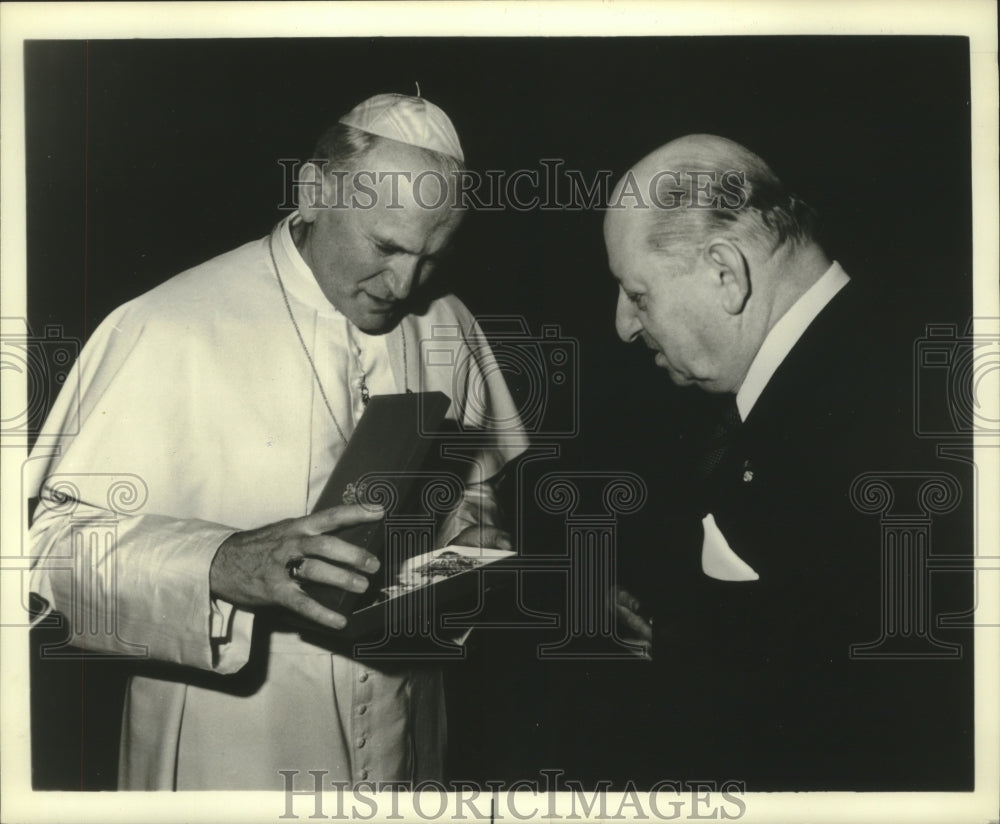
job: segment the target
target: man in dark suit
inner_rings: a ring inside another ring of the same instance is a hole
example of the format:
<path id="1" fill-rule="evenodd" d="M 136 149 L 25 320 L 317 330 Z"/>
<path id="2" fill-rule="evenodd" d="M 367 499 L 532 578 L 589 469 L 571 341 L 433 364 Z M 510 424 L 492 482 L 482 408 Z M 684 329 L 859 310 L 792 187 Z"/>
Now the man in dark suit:
<path id="1" fill-rule="evenodd" d="M 617 186 L 605 219 L 605 236 L 611 269 L 620 285 L 615 324 L 623 341 L 644 341 L 674 382 L 711 392 L 705 417 L 681 439 L 690 458 L 675 470 L 685 479 L 662 511 L 666 544 L 644 557 L 642 602 L 619 590 L 619 613 L 637 636 L 653 644 L 653 669 L 636 689 L 644 721 L 647 778 L 742 780 L 749 790 L 954 790 L 972 788 L 972 642 L 959 632 L 945 643 L 936 638 L 924 562 L 926 531 L 880 531 L 878 511 L 900 516 L 880 499 L 891 485 L 917 484 L 925 525 L 931 513 L 954 510 L 962 496 L 912 434 L 912 342 L 893 345 L 880 303 L 860 289 L 816 241 L 813 212 L 786 189 L 762 159 L 731 140 L 694 134 L 668 143 L 639 162 Z M 969 608 L 970 582 L 963 575 L 950 592 L 935 588 L 936 613 L 948 597 Z"/>

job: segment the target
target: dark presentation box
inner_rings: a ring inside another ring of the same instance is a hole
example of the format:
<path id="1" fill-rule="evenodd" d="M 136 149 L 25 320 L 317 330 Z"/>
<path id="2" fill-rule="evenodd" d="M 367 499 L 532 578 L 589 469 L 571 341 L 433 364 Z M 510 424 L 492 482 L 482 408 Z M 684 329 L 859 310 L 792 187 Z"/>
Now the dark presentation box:
<path id="1" fill-rule="evenodd" d="M 428 484 L 439 483 L 450 476 L 440 460 L 441 446 L 447 441 L 445 416 L 451 401 L 441 391 L 372 396 L 313 511 L 350 503 L 387 507 L 387 519 L 421 513 L 420 500 Z M 404 540 L 388 558 L 386 521 L 381 520 L 341 529 L 332 534 L 348 542 L 363 547 L 382 561 L 382 568 L 371 576 L 368 591 L 359 594 L 312 582 L 304 582 L 301 587 L 324 606 L 348 616 L 347 637 L 358 637 L 380 631 L 393 614 L 395 620 L 426 622 L 435 618 L 427 612 L 445 604 L 468 599 L 480 592 L 481 578 L 478 571 L 487 565 L 491 567 L 513 556 L 512 552 L 474 547 L 447 547 L 436 550 Z"/>

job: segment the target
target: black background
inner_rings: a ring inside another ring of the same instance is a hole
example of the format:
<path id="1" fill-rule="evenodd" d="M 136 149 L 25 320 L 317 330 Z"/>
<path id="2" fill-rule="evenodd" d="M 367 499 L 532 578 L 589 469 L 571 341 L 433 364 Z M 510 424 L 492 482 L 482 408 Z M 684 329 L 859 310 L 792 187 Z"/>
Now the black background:
<path id="1" fill-rule="evenodd" d="M 307 158 L 321 130 L 364 97 L 383 92 L 421 93 L 450 113 L 472 169 L 538 169 L 541 158 L 559 158 L 590 180 L 601 169 L 617 177 L 639 158 L 673 137 L 692 132 L 721 133 L 764 156 L 787 185 L 821 212 L 826 249 L 852 276 L 884 290 L 891 322 L 916 338 L 928 322 L 965 325 L 971 314 L 971 192 L 968 43 L 964 38 L 699 37 L 695 38 L 478 38 L 32 42 L 25 47 L 29 326 L 37 334 L 49 323 L 84 341 L 110 309 L 188 267 L 264 234 L 280 216 L 287 192 L 278 158 Z M 620 534 L 625 566 L 661 545 L 654 496 L 670 493 L 666 437 L 697 409 L 698 400 L 673 388 L 648 355 L 619 343 L 613 329 L 615 286 L 607 270 L 599 211 L 514 211 L 469 213 L 444 279 L 477 314 L 521 315 L 532 333 L 551 323 L 579 345 L 581 432 L 560 444 L 564 467 L 634 471 L 647 480 L 654 503 L 623 521 Z M 468 663 L 449 669 L 454 777 L 471 780 L 529 778 L 545 767 L 593 777 L 629 775 L 629 758 L 648 761 L 650 744 L 635 732 L 643 723 L 629 709 L 627 664 L 555 664 L 538 661 L 534 647 L 544 632 L 479 632 Z M 113 786 L 123 666 L 93 660 L 32 666 L 36 787 L 94 790 Z M 551 551 L 562 527 L 536 519 L 525 532 L 528 551 Z"/>

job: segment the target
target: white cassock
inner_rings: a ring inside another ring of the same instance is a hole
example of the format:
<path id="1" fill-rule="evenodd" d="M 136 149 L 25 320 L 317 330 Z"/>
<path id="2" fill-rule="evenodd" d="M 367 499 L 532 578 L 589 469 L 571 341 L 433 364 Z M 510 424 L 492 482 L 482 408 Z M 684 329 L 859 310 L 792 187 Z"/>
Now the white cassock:
<path id="1" fill-rule="evenodd" d="M 155 665 L 130 682 L 123 719 L 119 784 L 122 789 L 284 789 L 282 770 L 298 770 L 297 788 L 314 786 L 306 770 L 326 770 L 324 781 L 417 781 L 441 777 L 446 719 L 440 671 L 432 666 L 374 667 L 308 643 L 291 630 L 254 633 L 255 615 L 211 599 L 208 572 L 216 549 L 231 533 L 310 513 L 345 444 L 337 431 L 281 295 L 269 247 L 285 284 L 291 308 L 336 417 L 348 436 L 362 410 L 359 388 L 362 376 L 372 394 L 441 390 L 453 400 L 449 416 L 477 429 L 500 420 L 504 428 L 471 464 L 465 503 L 445 521 L 439 544 L 474 522 L 490 523 L 496 507 L 485 483 L 525 447 L 513 401 L 479 328 L 464 305 L 451 295 L 437 300 L 420 316 L 410 315 L 384 337 L 363 334 L 329 303 L 293 244 L 286 219 L 271 234 L 189 270 L 112 312 L 89 339 L 32 452 L 28 488 L 41 498 L 31 530 L 32 590 L 68 618 L 75 643 L 104 652 L 131 653 L 144 646 Z M 420 343 L 434 337 L 434 358 L 422 357 Z M 80 605 L 100 613 L 97 625 L 84 620 Z"/>

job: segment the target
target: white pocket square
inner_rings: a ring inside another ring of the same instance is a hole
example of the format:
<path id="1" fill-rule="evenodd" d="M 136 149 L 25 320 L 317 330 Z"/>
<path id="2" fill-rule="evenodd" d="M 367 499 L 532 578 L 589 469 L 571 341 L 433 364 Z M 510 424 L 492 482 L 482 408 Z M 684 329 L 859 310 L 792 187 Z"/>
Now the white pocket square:
<path id="1" fill-rule="evenodd" d="M 735 553 L 718 527 L 712 515 L 708 513 L 702 521 L 704 533 L 701 561 L 703 572 L 708 576 L 723 581 L 748 581 L 759 580 L 759 574 Z"/>

